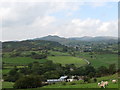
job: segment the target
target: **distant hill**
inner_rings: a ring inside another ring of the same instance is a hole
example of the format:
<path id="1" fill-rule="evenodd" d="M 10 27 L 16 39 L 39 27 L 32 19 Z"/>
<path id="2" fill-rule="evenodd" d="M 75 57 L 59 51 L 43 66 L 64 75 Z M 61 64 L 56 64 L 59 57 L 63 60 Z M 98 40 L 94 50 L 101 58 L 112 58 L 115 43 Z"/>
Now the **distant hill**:
<path id="1" fill-rule="evenodd" d="M 31 50 L 34 49 L 32 50 L 37 49 L 45 49 L 43 48 L 49 49 L 58 48 L 62 48 L 65 46 L 60 44 L 60 43 L 52 41 L 38 40 L 26 40 L 24 41 L 15 41 L 3 42 L 2 45 L 3 51 L 7 51 L 20 50 L 22 51 L 27 50 Z"/>
<path id="2" fill-rule="evenodd" d="M 67 39 L 62 37 L 49 35 L 41 38 L 36 38 L 33 40 L 42 40 L 53 41 L 62 42 L 67 40 Z"/>
<path id="3" fill-rule="evenodd" d="M 95 37 L 91 37 L 85 36 L 86 37 L 74 38 L 70 38 L 68 39 L 74 40 L 87 41 L 104 41 L 113 40 L 117 40 L 117 37 L 104 36 Z"/>
<path id="4" fill-rule="evenodd" d="M 115 41 L 116 43 L 118 38 L 116 37 L 105 36 L 93 37 L 86 36 L 82 37 L 78 37 L 66 38 L 64 38 L 62 37 L 49 35 L 41 38 L 36 38 L 32 40 L 42 40 L 53 41 L 58 42 L 65 45 L 74 44 L 79 44 L 85 42 L 114 42 Z"/>

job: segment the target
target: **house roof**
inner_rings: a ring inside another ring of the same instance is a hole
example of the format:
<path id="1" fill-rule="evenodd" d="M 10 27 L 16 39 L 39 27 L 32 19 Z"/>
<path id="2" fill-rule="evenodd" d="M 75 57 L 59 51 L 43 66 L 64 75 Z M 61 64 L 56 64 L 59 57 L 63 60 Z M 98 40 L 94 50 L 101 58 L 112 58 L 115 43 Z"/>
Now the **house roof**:
<path id="1" fill-rule="evenodd" d="M 60 79 L 64 79 L 68 77 L 69 76 L 61 76 Z"/>

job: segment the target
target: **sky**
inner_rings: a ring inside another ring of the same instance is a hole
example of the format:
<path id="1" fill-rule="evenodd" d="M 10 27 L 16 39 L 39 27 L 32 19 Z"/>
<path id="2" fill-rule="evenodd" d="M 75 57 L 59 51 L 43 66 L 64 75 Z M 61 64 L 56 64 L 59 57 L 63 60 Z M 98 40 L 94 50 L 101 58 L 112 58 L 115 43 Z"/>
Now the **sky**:
<path id="1" fill-rule="evenodd" d="M 68 38 L 69 37 L 74 37 L 93 36 L 112 36 L 117 37 L 118 35 L 118 2 L 113 1 L 109 2 L 108 1 L 104 2 L 97 2 L 93 1 L 89 2 L 88 1 L 76 2 L 75 1 L 69 2 L 71 1 L 63 2 L 48 2 L 50 1 L 42 2 L 28 2 L 30 1 L 22 2 L 18 2 L 14 1 L 12 2 L 1 2 L 0 5 L 0 23 L 2 38 L 1 36 L 0 40 L 3 41 L 22 40 L 34 38 L 37 38 L 49 35 L 57 35 L 59 36 Z"/>

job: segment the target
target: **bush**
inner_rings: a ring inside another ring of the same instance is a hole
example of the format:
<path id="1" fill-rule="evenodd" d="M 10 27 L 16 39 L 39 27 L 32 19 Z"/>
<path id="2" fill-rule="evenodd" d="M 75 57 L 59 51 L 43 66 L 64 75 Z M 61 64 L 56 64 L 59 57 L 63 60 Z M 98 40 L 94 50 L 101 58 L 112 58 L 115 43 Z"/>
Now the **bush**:
<path id="1" fill-rule="evenodd" d="M 97 82 L 97 79 L 96 78 L 92 79 L 95 81 L 93 82 Z"/>

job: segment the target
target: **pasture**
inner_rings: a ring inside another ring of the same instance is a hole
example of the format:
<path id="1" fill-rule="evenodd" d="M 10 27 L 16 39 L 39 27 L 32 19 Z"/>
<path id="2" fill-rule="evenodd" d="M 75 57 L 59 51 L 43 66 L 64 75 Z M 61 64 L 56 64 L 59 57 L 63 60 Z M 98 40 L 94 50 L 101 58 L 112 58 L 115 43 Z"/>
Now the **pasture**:
<path id="1" fill-rule="evenodd" d="M 82 58 L 84 58 L 88 60 L 91 64 L 92 65 L 97 68 L 98 67 L 103 66 L 107 66 L 107 67 L 111 64 L 112 64 L 116 63 L 114 64 L 118 65 L 118 55 L 116 54 L 104 54 L 96 53 L 92 55 L 92 59 L 90 53 L 81 53 L 76 55 L 79 56 Z"/>
<path id="2" fill-rule="evenodd" d="M 82 79 L 81 81 L 67 82 L 68 83 L 64 82 L 58 83 L 46 86 L 40 87 L 41 88 L 100 88 L 97 83 L 101 81 L 108 81 L 109 83 L 109 85 L 105 88 L 118 88 L 119 86 L 118 87 L 118 82 L 115 84 L 111 82 L 112 79 L 116 79 L 118 78 L 114 75 L 110 76 L 109 76 L 98 78 L 97 79 L 98 81 L 96 83 L 92 82 L 92 81 L 91 79 L 91 83 L 83 83 Z M 10 82 L 3 82 L 2 84 L 2 88 L 13 88 L 14 83 Z M 32 89 L 26 89 L 27 90 L 36 90 L 40 88 L 34 88 Z M 20 90 L 24 90 L 24 89 L 20 89 Z"/>
<path id="3" fill-rule="evenodd" d="M 101 88 L 97 86 L 99 85 L 97 83 L 101 81 L 108 81 L 109 83 L 109 85 L 105 88 L 118 88 L 118 82 L 115 84 L 110 81 L 113 79 L 119 80 L 118 79 L 118 75 L 116 74 L 112 75 L 103 77 L 97 78 L 97 82 L 93 82 L 92 78 L 90 83 L 84 83 L 81 79 L 80 81 L 66 82 L 62 82 L 50 85 L 41 87 L 40 88 Z M 13 88 L 14 83 L 10 82 L 3 82 L 2 85 L 3 88 Z M 26 89 L 27 90 L 39 90 L 39 88 L 33 88 L 34 89 Z M 24 89 L 20 89 L 20 90 L 24 90 Z"/>
<path id="4" fill-rule="evenodd" d="M 5 57 L 4 59 L 3 57 L 3 62 L 7 64 L 20 65 L 25 65 L 36 61 L 42 63 L 46 62 L 48 60 L 46 59 L 33 59 L 29 57 Z"/>
<path id="5" fill-rule="evenodd" d="M 112 81 L 110 80 L 115 79 L 117 80 L 118 79 L 118 75 L 116 74 L 112 75 L 99 78 L 97 78 L 97 82 L 93 82 L 92 78 L 90 81 L 92 82 L 88 83 L 84 83 L 81 79 L 80 81 L 68 82 L 63 82 L 50 85 L 42 87 L 43 88 L 101 88 L 99 87 L 98 86 L 98 82 L 103 81 L 108 81 L 109 83 L 109 85 L 105 88 L 118 88 L 118 81 L 116 84 L 112 83 Z M 64 85 L 64 83 L 65 83 L 65 84 Z"/>
<path id="6" fill-rule="evenodd" d="M 75 64 L 77 66 L 82 66 L 87 64 L 87 62 L 80 58 L 71 56 L 50 56 L 49 55 L 48 60 L 51 60 L 55 63 L 59 63 L 63 65 L 68 64 Z"/>

